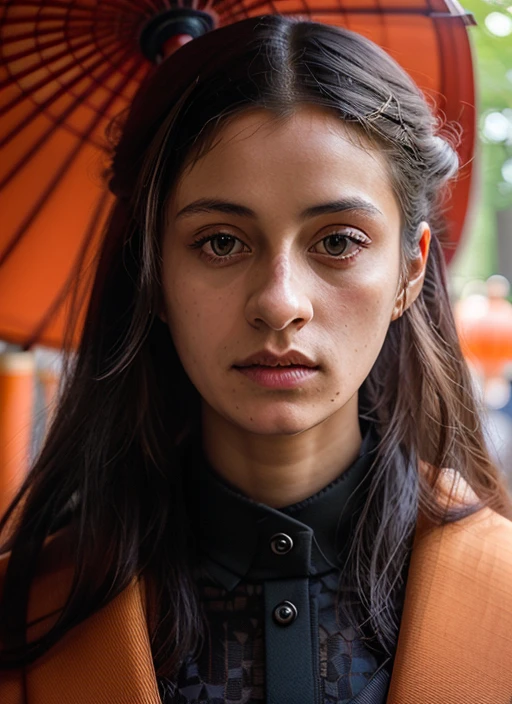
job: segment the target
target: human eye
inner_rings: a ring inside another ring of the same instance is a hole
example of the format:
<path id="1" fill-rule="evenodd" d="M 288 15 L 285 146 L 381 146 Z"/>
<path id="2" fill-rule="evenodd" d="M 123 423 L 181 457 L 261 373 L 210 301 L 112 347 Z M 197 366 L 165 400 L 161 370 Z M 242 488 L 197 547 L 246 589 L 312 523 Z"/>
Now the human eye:
<path id="1" fill-rule="evenodd" d="M 342 261 L 352 259 L 358 255 L 363 249 L 371 244 L 370 238 L 360 231 L 349 228 L 342 230 L 338 230 L 324 237 L 309 250 L 310 251 Z"/>
<path id="2" fill-rule="evenodd" d="M 209 262 L 216 264 L 222 264 L 230 261 L 238 255 L 246 253 L 250 251 L 248 247 L 238 238 L 226 232 L 217 232 L 197 238 L 194 242 L 189 245 L 192 249 L 199 249 L 201 256 Z"/>

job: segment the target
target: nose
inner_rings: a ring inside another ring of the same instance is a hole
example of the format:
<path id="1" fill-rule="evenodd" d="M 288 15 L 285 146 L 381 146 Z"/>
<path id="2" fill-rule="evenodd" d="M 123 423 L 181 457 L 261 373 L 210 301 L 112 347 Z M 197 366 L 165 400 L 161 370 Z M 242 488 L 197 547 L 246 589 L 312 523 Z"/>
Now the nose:
<path id="1" fill-rule="evenodd" d="M 256 284 L 248 299 L 246 307 L 246 318 L 253 327 L 260 328 L 263 323 L 273 330 L 281 331 L 293 323 L 299 330 L 313 318 L 313 305 L 307 293 L 305 278 L 301 273 L 300 267 L 294 266 L 291 255 L 287 253 L 279 253 L 269 262 L 262 262 L 260 267 L 256 273 Z"/>

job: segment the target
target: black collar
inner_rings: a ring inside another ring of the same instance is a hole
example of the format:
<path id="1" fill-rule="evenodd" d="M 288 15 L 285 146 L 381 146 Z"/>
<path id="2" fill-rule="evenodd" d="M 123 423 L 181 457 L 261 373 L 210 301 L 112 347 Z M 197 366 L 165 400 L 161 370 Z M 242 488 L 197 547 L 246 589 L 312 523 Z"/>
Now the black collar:
<path id="1" fill-rule="evenodd" d="M 188 444 L 182 456 L 184 487 L 188 513 L 203 567 L 213 579 L 230 591 L 242 580 L 257 581 L 269 579 L 283 579 L 318 575 L 339 567 L 349 547 L 352 532 L 365 499 L 378 442 L 374 429 L 366 430 L 358 458 L 332 483 L 308 499 L 283 509 L 275 509 L 246 497 L 219 477 L 205 459 L 198 436 Z"/>

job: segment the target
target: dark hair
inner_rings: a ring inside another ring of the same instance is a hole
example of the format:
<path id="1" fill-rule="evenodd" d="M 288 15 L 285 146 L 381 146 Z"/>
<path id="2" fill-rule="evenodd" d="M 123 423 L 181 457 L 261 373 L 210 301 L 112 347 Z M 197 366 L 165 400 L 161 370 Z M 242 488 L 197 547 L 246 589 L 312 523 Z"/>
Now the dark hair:
<path id="1" fill-rule="evenodd" d="M 268 15 L 223 27 L 186 44 L 157 68 L 122 119 L 108 184 L 117 197 L 108 222 L 83 332 L 51 429 L 31 473 L 0 524 L 0 532 L 8 533 L 3 548 L 12 551 L 1 606 L 2 637 L 9 647 L 0 656 L 4 667 L 32 661 L 77 624 L 112 599 L 141 573 L 148 577 L 148 622 L 157 674 L 171 674 L 200 640 L 202 620 L 190 568 L 193 545 L 183 510 L 178 447 L 198 422 L 200 398 L 182 368 L 166 326 L 155 316 L 160 304 L 160 236 L 165 203 L 185 165 L 214 147 L 218 127 L 249 109 L 266 108 L 281 120 L 303 105 L 318 105 L 352 126 L 363 138 L 386 154 L 402 213 L 402 268 L 405 282 L 408 262 L 418 249 L 417 226 L 426 219 L 434 230 L 422 294 L 390 327 L 379 358 L 360 391 L 360 413 L 373 422 L 380 439 L 378 459 L 341 583 L 355 584 L 365 613 L 345 607 L 356 625 L 367 613 L 382 648 L 389 651 L 399 624 L 391 606 L 410 547 L 419 509 L 435 524 L 457 520 L 485 505 L 508 517 L 512 510 L 504 481 L 488 456 L 466 366 L 461 355 L 448 298 L 442 249 L 442 193 L 458 167 L 457 156 L 416 85 L 386 53 L 363 37 L 338 27 Z M 70 597 L 56 623 L 44 637 L 27 645 L 25 637 L 27 592 L 44 540 L 65 525 L 77 563 Z M 479 498 L 474 505 L 447 512 L 436 498 L 435 486 L 442 467 L 457 469 Z M 419 461 L 430 473 L 419 472 Z"/>

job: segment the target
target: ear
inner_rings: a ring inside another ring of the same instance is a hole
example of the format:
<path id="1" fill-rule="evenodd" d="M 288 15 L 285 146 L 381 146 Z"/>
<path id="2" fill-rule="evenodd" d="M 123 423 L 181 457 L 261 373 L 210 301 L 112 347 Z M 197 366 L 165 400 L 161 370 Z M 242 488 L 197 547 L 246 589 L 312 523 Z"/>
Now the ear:
<path id="1" fill-rule="evenodd" d="M 391 319 L 395 320 L 400 317 L 405 311 L 416 299 L 420 293 L 423 286 L 431 238 L 431 231 L 427 222 L 423 221 L 418 227 L 419 240 L 418 243 L 418 253 L 409 263 L 405 286 L 401 286 L 401 290 L 397 296 Z"/>

